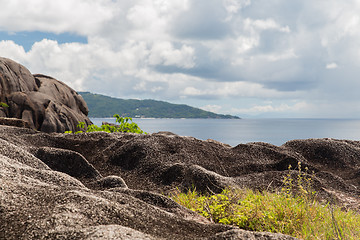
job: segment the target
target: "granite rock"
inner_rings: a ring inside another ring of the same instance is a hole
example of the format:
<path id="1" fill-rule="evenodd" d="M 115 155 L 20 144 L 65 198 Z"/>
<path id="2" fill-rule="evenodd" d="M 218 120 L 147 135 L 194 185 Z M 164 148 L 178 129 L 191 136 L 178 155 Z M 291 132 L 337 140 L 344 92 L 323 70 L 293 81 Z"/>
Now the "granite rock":
<path id="1" fill-rule="evenodd" d="M 29 129 L 0 125 L 0 239 L 249 239 L 295 239 L 289 236 L 264 232 L 249 232 L 235 227 L 216 224 L 172 201 L 167 195 L 176 189 L 185 190 L 194 186 L 199 190 L 205 192 L 219 192 L 223 188 L 229 186 L 257 189 L 280 188 L 282 183 L 282 177 L 289 173 L 288 165 L 297 166 L 298 161 L 314 173 L 314 186 L 322 199 L 334 199 L 344 206 L 359 211 L 360 179 L 360 143 L 356 141 L 321 139 L 293 140 L 280 147 L 264 143 L 240 144 L 234 148 L 214 141 L 203 141 L 189 137 L 183 137 L 172 134 L 153 134 L 143 135 L 127 133 L 111 133 L 99 132 L 76 134 L 43 133 Z M 297 170 L 289 171 L 296 174 Z"/>
<path id="2" fill-rule="evenodd" d="M 79 94 L 65 84 L 51 77 L 39 74 L 33 75 L 23 66 L 9 59 L 0 57 L 0 101 L 5 103 L 10 107 L 0 107 L 0 117 L 15 118 L 25 120 L 31 128 L 45 132 L 56 132 L 75 131 L 79 121 L 89 124 L 92 123 L 87 116 L 88 110 L 86 103 Z"/>

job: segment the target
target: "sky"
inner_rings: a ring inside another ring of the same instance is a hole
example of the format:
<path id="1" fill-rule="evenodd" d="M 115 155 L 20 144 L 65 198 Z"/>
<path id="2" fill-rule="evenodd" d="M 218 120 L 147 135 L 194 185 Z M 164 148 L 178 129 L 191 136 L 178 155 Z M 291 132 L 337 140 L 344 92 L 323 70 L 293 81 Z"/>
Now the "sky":
<path id="1" fill-rule="evenodd" d="M 218 113 L 247 117 L 332 118 L 360 118 L 360 0 L 354 0 L 146 0 L 0 0 L 0 56 L 10 58 L 22 64 L 32 72 L 48 75 L 64 82 L 77 91 L 87 91 L 125 99 L 153 99 L 189 105 Z"/>

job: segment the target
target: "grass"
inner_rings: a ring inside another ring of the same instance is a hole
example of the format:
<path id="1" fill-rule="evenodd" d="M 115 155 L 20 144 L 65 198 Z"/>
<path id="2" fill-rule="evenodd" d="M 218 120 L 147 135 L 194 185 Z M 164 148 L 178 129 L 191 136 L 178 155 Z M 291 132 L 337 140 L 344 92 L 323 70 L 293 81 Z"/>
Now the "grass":
<path id="1" fill-rule="evenodd" d="M 293 178 L 290 172 L 283 180 L 284 186 L 282 190 L 277 192 L 263 191 L 255 191 L 248 189 L 242 189 L 226 188 L 220 194 L 208 195 L 201 195 L 194 189 L 184 193 L 176 190 L 170 197 L 180 204 L 190 209 L 199 213 L 209 219 L 213 222 L 234 225 L 246 230 L 255 231 L 264 231 L 289 235 L 302 239 L 360 239 L 360 216 L 357 212 L 349 210 L 342 210 L 341 207 L 321 203 L 315 200 L 316 194 L 310 187 L 312 180 L 306 172 L 302 171 L 300 162 L 298 168 L 297 176 Z"/>

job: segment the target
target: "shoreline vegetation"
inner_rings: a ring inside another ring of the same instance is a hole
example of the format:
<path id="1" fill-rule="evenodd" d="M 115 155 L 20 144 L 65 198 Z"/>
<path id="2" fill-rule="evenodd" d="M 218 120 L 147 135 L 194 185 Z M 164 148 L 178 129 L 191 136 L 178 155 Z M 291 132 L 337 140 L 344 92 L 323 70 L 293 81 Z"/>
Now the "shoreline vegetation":
<path id="1" fill-rule="evenodd" d="M 112 117 L 116 119 L 116 124 L 106 123 L 108 124 L 103 124 L 100 126 L 94 125 L 96 124 L 87 125 L 83 122 L 79 122 L 77 126 L 78 131 L 75 132 L 71 131 L 66 131 L 64 132 L 69 134 L 73 133 L 77 134 L 85 132 L 105 132 L 109 133 L 118 132 L 132 133 L 143 134 L 147 134 L 146 132 L 142 131 L 138 125 L 134 122 L 133 123 L 132 118 L 128 117 L 122 118 L 124 117 L 120 117 L 117 113 Z"/>
<path id="2" fill-rule="evenodd" d="M 194 119 L 198 118 L 201 119 L 240 119 L 239 117 L 230 115 L 218 114 L 189 106 L 184 104 L 174 104 L 162 101 L 152 100 L 151 99 L 143 100 L 127 99 L 113 98 L 108 96 L 86 92 L 78 92 L 86 102 L 89 109 L 89 118 L 104 118 L 111 117 L 117 113 L 121 113 L 121 117 L 144 118 L 172 118 L 179 119 L 183 118 L 185 119 L 189 118 Z"/>

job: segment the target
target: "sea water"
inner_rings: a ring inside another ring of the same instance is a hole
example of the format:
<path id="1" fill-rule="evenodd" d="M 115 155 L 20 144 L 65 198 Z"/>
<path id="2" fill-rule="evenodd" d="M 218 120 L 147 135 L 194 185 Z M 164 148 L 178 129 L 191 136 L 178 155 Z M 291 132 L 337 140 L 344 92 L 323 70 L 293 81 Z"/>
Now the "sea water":
<path id="1" fill-rule="evenodd" d="M 191 136 L 202 140 L 211 139 L 235 146 L 241 143 L 256 142 L 265 142 L 280 146 L 287 141 L 297 139 L 320 138 L 332 138 L 339 139 L 360 140 L 360 119 L 148 119 L 134 118 L 133 121 L 137 123 L 141 129 L 149 133 L 153 133 L 161 131 L 168 131 L 183 136 Z M 115 118 L 90 118 L 94 124 L 99 125 L 104 121 L 115 123 Z"/>

